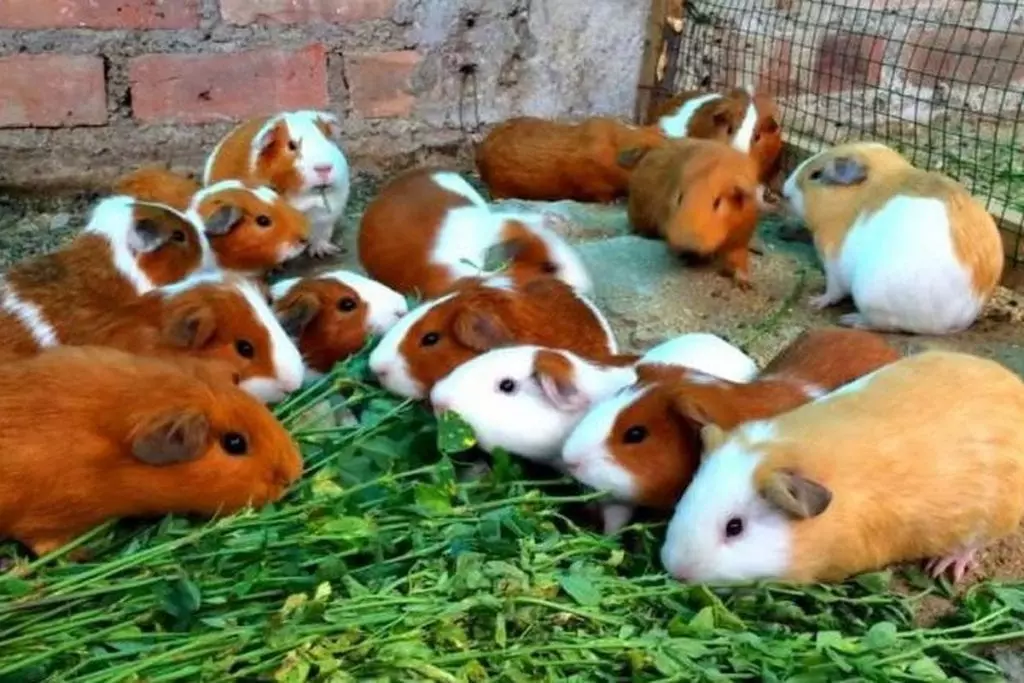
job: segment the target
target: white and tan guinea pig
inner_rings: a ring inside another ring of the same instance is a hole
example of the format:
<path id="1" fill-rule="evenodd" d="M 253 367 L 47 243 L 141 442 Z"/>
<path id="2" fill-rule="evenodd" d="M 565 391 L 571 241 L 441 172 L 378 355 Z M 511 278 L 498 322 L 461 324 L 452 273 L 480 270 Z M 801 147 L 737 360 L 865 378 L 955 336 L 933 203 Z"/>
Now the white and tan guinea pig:
<path id="1" fill-rule="evenodd" d="M 681 581 L 724 582 L 773 579 L 794 582 L 836 582 L 897 563 L 926 560 L 934 577 L 952 568 L 954 582 L 963 577 L 980 549 L 1018 529 L 1024 512 L 1024 381 L 994 361 L 959 353 L 928 351 L 895 362 L 806 405 L 772 419 L 748 423 L 728 433 L 711 426 L 704 430 L 707 454 L 670 521 L 661 555 L 666 570 Z"/>
<path id="2" fill-rule="evenodd" d="M 299 451 L 287 432 L 266 408 L 233 385 L 229 376 L 207 363 L 201 364 L 142 357 L 109 348 L 65 347 L 45 351 L 34 358 L 0 364 L 0 453 L 0 538 L 15 538 L 39 556 L 57 549 L 92 528 L 111 519 L 182 514 L 219 515 L 278 500 L 303 471 Z"/>
<path id="3" fill-rule="evenodd" d="M 751 157 L 721 142 L 709 140 L 686 139 L 673 141 L 642 154 L 630 179 L 628 215 L 633 232 L 648 238 L 663 239 L 675 254 L 702 259 L 719 258 L 721 272 L 729 276 L 741 287 L 749 287 L 749 246 L 758 225 L 761 192 L 755 164 Z"/>
<path id="4" fill-rule="evenodd" d="M 617 354 L 617 344 L 607 320 L 589 300 L 559 279 L 552 277 L 534 279 L 519 285 L 507 277 L 499 276 L 467 284 L 451 293 L 420 305 L 402 318 L 384 337 L 369 357 L 369 365 L 383 387 L 396 394 L 411 398 L 426 398 L 436 382 L 466 361 L 498 347 L 528 344 L 566 349 L 586 359 L 603 361 Z"/>
<path id="5" fill-rule="evenodd" d="M 429 397 L 435 413 L 454 411 L 472 427 L 481 447 L 488 452 L 500 448 L 530 460 L 550 464 L 558 459 L 565 440 L 575 425 L 592 405 L 637 381 L 636 362 L 653 362 L 692 368 L 744 381 L 756 375 L 757 365 L 746 354 L 719 337 L 705 333 L 692 333 L 671 339 L 653 348 L 644 356 L 622 355 L 603 362 L 588 361 L 569 351 L 532 345 L 521 345 L 495 349 L 463 363 L 435 385 Z"/>
<path id="6" fill-rule="evenodd" d="M 115 192 L 145 201 L 162 203 L 184 212 L 195 212 L 203 225 L 220 268 L 254 276 L 260 276 L 300 254 L 306 247 L 309 230 L 309 220 L 270 187 L 250 184 L 237 180 L 224 180 L 204 188 L 196 181 L 158 166 L 145 166 L 123 176 L 114 185 Z"/>
<path id="7" fill-rule="evenodd" d="M 560 466 L 585 485 L 610 494 L 621 503 L 667 511 L 672 509 L 697 469 L 701 454 L 700 429 L 710 422 L 728 430 L 747 421 L 766 418 L 786 412 L 900 358 L 899 353 L 880 336 L 870 332 L 837 328 L 822 328 L 804 332 L 774 358 L 757 377 L 739 381 L 670 366 L 642 363 L 637 366 L 638 383 L 596 405 L 582 418 L 564 443 Z"/>
<path id="8" fill-rule="evenodd" d="M 290 204 L 308 218 L 310 229 L 307 253 L 315 258 L 340 252 L 340 247 L 332 242 L 335 226 L 344 213 L 350 194 L 350 166 L 339 145 L 340 125 L 335 115 L 321 111 L 302 110 L 279 113 L 271 116 L 253 118 L 237 126 L 222 139 L 208 158 L 203 176 L 204 185 L 210 185 L 223 180 L 239 180 L 251 185 L 266 185 L 285 197 Z"/>
<path id="9" fill-rule="evenodd" d="M 284 328 L 296 343 L 306 364 L 306 379 L 315 379 L 330 371 L 336 364 L 361 350 L 371 337 L 385 335 L 408 311 L 408 303 L 402 295 L 377 281 L 347 270 L 332 270 L 313 275 L 280 280 L 270 287 L 274 312 Z"/>
<path id="10" fill-rule="evenodd" d="M 0 278 L 0 357 L 22 357 L 59 343 L 58 331 L 51 322 L 52 318 L 78 319 L 87 326 L 92 316 L 130 302 L 159 286 L 177 282 L 193 274 L 216 268 L 213 254 L 200 226 L 183 213 L 164 205 L 138 201 L 126 196 L 116 196 L 99 201 L 91 211 L 87 225 L 71 243 L 54 252 L 22 261 L 10 267 Z"/>
<path id="11" fill-rule="evenodd" d="M 961 185 L 941 174 L 916 169 L 896 151 L 877 143 L 850 143 L 815 155 L 798 166 L 786 181 L 782 192 L 790 208 L 806 222 L 825 270 L 826 292 L 810 300 L 814 308 L 826 308 L 851 296 L 858 312 L 839 317 L 841 325 L 877 330 L 927 334 L 946 334 L 962 331 L 974 323 L 997 287 L 1004 265 L 1003 245 L 993 218 Z"/>
<path id="12" fill-rule="evenodd" d="M 580 257 L 553 229 L 566 220 L 553 212 L 533 213 L 496 213 L 491 211 L 483 197 L 457 173 L 437 168 L 419 168 L 401 174 L 385 185 L 363 214 L 358 239 L 360 263 L 371 277 L 405 294 L 417 294 L 428 300 L 450 291 L 454 283 L 464 277 L 476 277 L 496 274 L 484 270 L 492 259 L 507 265 L 503 273 L 521 283 L 534 276 L 555 276 L 585 294 L 591 293 L 592 283 Z"/>

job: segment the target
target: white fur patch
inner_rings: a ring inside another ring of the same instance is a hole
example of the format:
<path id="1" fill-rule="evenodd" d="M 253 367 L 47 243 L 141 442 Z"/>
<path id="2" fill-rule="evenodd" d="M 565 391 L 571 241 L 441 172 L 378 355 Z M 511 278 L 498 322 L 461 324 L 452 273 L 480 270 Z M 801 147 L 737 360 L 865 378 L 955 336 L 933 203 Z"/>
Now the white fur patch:
<path id="1" fill-rule="evenodd" d="M 823 392 L 819 395 L 814 397 L 814 402 L 824 402 L 847 394 L 859 392 L 865 389 L 870 382 L 880 373 L 890 367 L 890 365 L 886 365 L 841 386 L 830 392 Z"/>
<path id="2" fill-rule="evenodd" d="M 368 309 L 367 321 L 371 332 L 375 334 L 384 334 L 394 326 L 408 311 L 408 305 L 406 300 L 401 294 L 379 282 L 360 274 L 345 270 L 337 270 L 324 273 L 318 277 L 333 279 L 352 288 L 366 304 Z"/>
<path id="3" fill-rule="evenodd" d="M 486 275 L 484 262 L 487 250 L 499 240 L 501 223 L 486 207 L 467 206 L 449 210 L 438 228 L 431 251 L 428 257 L 431 263 L 447 268 L 449 276 L 453 281 L 459 278 Z"/>
<path id="4" fill-rule="evenodd" d="M 643 355 L 640 362 L 661 363 L 685 367 L 715 377 L 738 383 L 746 383 L 755 378 L 759 371 L 757 364 L 753 359 L 738 348 L 716 335 L 708 333 L 688 333 L 670 339 L 652 348 Z M 694 375 L 691 380 L 697 383 L 701 382 L 699 375 Z"/>
<path id="5" fill-rule="evenodd" d="M 746 109 L 744 117 L 739 127 L 734 134 L 732 141 L 732 147 L 737 150 L 746 154 L 749 154 L 752 144 L 758 116 L 757 109 L 752 99 Z"/>
<path id="6" fill-rule="evenodd" d="M 141 295 L 153 289 L 154 285 L 138 265 L 136 257 L 130 245 L 134 228 L 133 211 L 137 201 L 127 196 L 112 196 L 97 203 L 92 211 L 88 222 L 82 232 L 104 236 L 110 245 L 113 258 L 113 265 L 122 276 L 127 279 L 137 293 Z"/>
<path id="7" fill-rule="evenodd" d="M 693 98 L 683 104 L 675 113 L 661 117 L 657 124 L 666 137 L 675 138 L 682 138 L 688 135 L 691 122 L 701 107 L 708 103 L 723 98 L 719 93 L 711 93 Z"/>
<path id="8" fill-rule="evenodd" d="M 578 299 L 584 303 L 591 310 L 598 321 L 607 339 L 607 346 L 609 353 L 614 354 L 619 353 L 619 348 L 617 340 L 613 331 L 608 321 L 601 310 L 587 296 L 577 291 L 575 293 Z"/>
<path id="9" fill-rule="evenodd" d="M 221 192 L 231 190 L 245 190 L 246 186 L 241 181 L 234 179 L 227 179 L 212 184 L 202 188 L 194 194 L 190 202 L 190 208 L 194 210 L 198 209 L 202 202 L 211 197 Z"/>
<path id="10" fill-rule="evenodd" d="M 413 326 L 436 306 L 454 297 L 454 293 L 420 305 L 401 318 L 382 338 L 380 342 L 369 356 L 369 366 L 384 388 L 398 395 L 408 398 L 425 398 L 425 388 L 411 376 L 407 361 L 401 353 L 401 344 Z"/>
<path id="11" fill-rule="evenodd" d="M 262 201 L 267 204 L 272 205 L 279 201 L 281 197 L 278 193 L 268 186 L 259 186 L 252 189 L 252 193 Z"/>
<path id="12" fill-rule="evenodd" d="M 797 216 L 804 219 L 806 215 L 806 210 L 803 193 L 799 180 L 802 172 L 806 167 L 821 155 L 820 153 L 809 157 L 802 162 L 792 171 L 783 184 L 782 195 L 788 204 L 791 211 Z"/>
<path id="13" fill-rule="evenodd" d="M 40 348 L 47 348 L 59 345 L 60 342 L 56 331 L 36 304 L 22 299 L 3 278 L 0 278 L 0 309 L 6 312 L 19 321 Z"/>
<path id="14" fill-rule="evenodd" d="M 440 171 L 430 175 L 433 182 L 447 191 L 465 198 L 477 207 L 487 208 L 487 202 L 463 177 L 456 173 L 447 171 Z"/>
<path id="15" fill-rule="evenodd" d="M 301 353 L 282 327 L 258 288 L 246 280 L 238 280 L 236 286 L 245 298 L 251 309 L 257 322 L 267 330 L 271 348 L 270 350 L 274 368 L 274 376 L 270 378 L 249 378 L 241 383 L 241 387 L 267 403 L 281 400 L 289 393 L 301 387 L 305 368 Z"/>

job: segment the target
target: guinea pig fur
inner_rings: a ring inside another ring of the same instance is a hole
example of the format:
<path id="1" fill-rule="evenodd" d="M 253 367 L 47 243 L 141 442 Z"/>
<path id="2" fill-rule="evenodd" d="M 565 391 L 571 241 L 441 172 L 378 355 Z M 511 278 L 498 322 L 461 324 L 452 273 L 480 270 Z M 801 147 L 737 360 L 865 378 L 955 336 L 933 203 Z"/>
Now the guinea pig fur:
<path id="1" fill-rule="evenodd" d="M 628 215 L 634 232 L 645 237 L 664 239 L 671 250 L 681 255 L 695 255 L 703 258 L 720 256 L 723 271 L 742 287 L 749 287 L 749 244 L 758 224 L 760 191 L 755 164 L 750 157 L 722 143 L 708 140 L 685 139 L 671 142 L 646 153 L 638 163 L 630 180 Z"/>
<path id="2" fill-rule="evenodd" d="M 900 358 L 899 353 L 877 334 L 858 330 L 826 328 L 804 332 L 769 363 L 758 377 L 739 383 L 701 371 L 701 367 L 685 370 L 643 363 L 637 366 L 638 384 L 597 405 L 581 420 L 566 442 L 561 456 L 566 469 L 583 484 L 608 492 L 621 501 L 661 510 L 672 509 L 696 470 L 701 456 L 700 430 L 709 423 L 728 430 L 746 422 L 775 416 L 804 404 Z"/>
<path id="3" fill-rule="evenodd" d="M 91 212 L 87 225 L 72 242 L 57 251 L 14 264 L 0 279 L 0 357 L 20 357 L 61 342 L 55 320 L 70 317 L 87 319 L 93 315 L 132 301 L 158 286 L 173 283 L 195 273 L 205 272 L 214 267 L 212 251 L 200 228 L 185 215 L 168 206 L 138 201 L 126 196 L 115 196 L 99 202 Z"/>
<path id="4" fill-rule="evenodd" d="M 336 223 L 343 215 L 350 195 L 350 166 L 337 141 L 341 127 L 336 116 L 327 112 L 304 110 L 279 113 L 272 116 L 253 118 L 239 125 L 223 138 L 208 158 L 203 174 L 204 184 L 209 185 L 222 180 L 240 180 L 252 185 L 267 185 L 281 195 L 309 220 L 310 232 L 307 254 L 316 258 L 340 252 L 341 248 L 331 241 Z"/>
<path id="5" fill-rule="evenodd" d="M 783 185 L 783 195 L 790 208 L 806 222 L 825 271 L 826 291 L 810 300 L 816 309 L 831 306 L 851 296 L 858 312 L 839 317 L 841 325 L 875 330 L 940 335 L 961 331 L 973 324 L 996 289 L 1004 266 L 1002 242 L 993 218 L 961 185 L 941 174 L 916 169 L 897 152 L 879 143 L 851 143 L 813 156 L 796 168 Z"/>
<path id="6" fill-rule="evenodd" d="M 410 398 L 426 398 L 436 382 L 464 362 L 494 348 L 522 344 L 530 344 L 565 349 L 589 360 L 601 361 L 617 354 L 617 345 L 610 327 L 601 312 L 586 298 L 557 278 L 551 277 L 534 279 L 524 284 L 517 284 L 507 277 L 498 276 L 464 286 L 438 299 L 422 304 L 403 317 L 384 337 L 369 357 L 370 368 L 384 387 L 393 393 Z"/>
<path id="7" fill-rule="evenodd" d="M 493 199 L 512 198 L 553 201 L 567 199 L 585 202 L 609 203 L 626 195 L 631 168 L 620 162 L 620 155 L 627 150 L 646 150 L 660 145 L 666 138 L 656 126 L 637 127 L 609 117 L 594 117 L 578 122 L 551 121 L 533 117 L 516 117 L 496 125 L 478 146 L 476 154 L 476 166 Z"/>
<path id="8" fill-rule="evenodd" d="M 53 551 L 104 521 L 125 517 L 152 517 L 170 513 L 212 516 L 277 501 L 302 472 L 300 453 L 289 435 L 266 408 L 215 372 L 202 371 L 194 364 L 137 356 L 109 348 L 61 347 L 18 362 L 0 364 L 0 409 L 4 426 L 0 431 L 0 535 L 23 543 L 38 556 Z"/>
<path id="9" fill-rule="evenodd" d="M 273 307 L 279 321 L 298 346 L 306 365 L 306 379 L 315 379 L 330 371 L 336 364 L 361 350 L 371 337 L 385 335 L 408 310 L 407 301 L 401 294 L 365 276 L 347 270 L 334 270 L 315 275 L 278 281 L 271 288 Z"/>
<path id="10" fill-rule="evenodd" d="M 1018 376 L 994 361 L 959 353 L 928 351 L 896 361 L 811 403 L 771 419 L 748 423 L 728 433 L 709 426 L 704 432 L 708 453 L 677 507 L 668 528 L 661 556 L 666 570 L 681 581 L 720 582 L 779 579 L 792 582 L 836 582 L 895 563 L 928 559 L 934 577 L 951 569 L 956 582 L 971 568 L 977 550 L 1017 529 L 1024 512 L 1024 384 Z"/>
<path id="11" fill-rule="evenodd" d="M 191 211 L 199 217 L 220 268 L 254 276 L 258 276 L 297 256 L 306 248 L 310 224 L 305 216 L 270 187 L 247 184 L 237 180 L 220 181 L 205 188 L 190 179 L 159 167 L 146 166 L 122 177 L 115 186 L 115 190 L 144 201 L 160 202 L 184 212 Z"/>
<path id="12" fill-rule="evenodd" d="M 593 285 L 580 257 L 552 229 L 565 220 L 553 212 L 535 213 L 496 213 L 491 211 L 483 197 L 457 173 L 435 168 L 420 168 L 401 174 L 388 183 L 368 206 L 362 218 L 358 239 L 360 262 L 371 277 L 401 292 L 434 298 L 450 291 L 454 283 L 462 278 L 496 274 L 484 270 L 492 259 L 507 263 L 506 274 L 520 282 L 535 276 L 555 276 L 587 295 Z"/>

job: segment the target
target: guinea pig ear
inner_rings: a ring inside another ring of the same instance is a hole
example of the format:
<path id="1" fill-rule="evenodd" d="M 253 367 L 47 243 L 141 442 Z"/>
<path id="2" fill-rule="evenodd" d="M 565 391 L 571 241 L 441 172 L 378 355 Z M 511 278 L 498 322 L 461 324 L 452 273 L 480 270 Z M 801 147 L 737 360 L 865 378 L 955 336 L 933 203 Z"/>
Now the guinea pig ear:
<path id="1" fill-rule="evenodd" d="M 209 307 L 201 305 L 192 305 L 173 310 L 167 317 L 163 326 L 163 337 L 165 341 L 176 348 L 196 350 L 202 348 L 208 344 L 216 331 L 216 321 L 214 313 Z"/>
<path id="2" fill-rule="evenodd" d="M 209 218 L 204 221 L 205 233 L 211 236 L 220 236 L 228 234 L 238 226 L 244 218 L 244 214 L 238 207 L 223 205 L 218 208 Z"/>
<path id="3" fill-rule="evenodd" d="M 703 454 L 706 455 L 720 448 L 727 441 L 727 433 L 715 423 L 708 423 L 703 426 L 700 431 L 700 435 L 703 446 Z"/>
<path id="4" fill-rule="evenodd" d="M 508 240 L 494 244 L 487 249 L 484 254 L 482 268 L 486 271 L 491 271 L 496 270 L 514 260 L 526 247 L 524 240 L 513 238 Z"/>
<path id="5" fill-rule="evenodd" d="M 867 178 L 867 167 L 855 158 L 840 156 L 828 160 L 821 169 L 819 179 L 823 184 L 835 186 L 851 186 L 863 183 Z"/>
<path id="6" fill-rule="evenodd" d="M 616 158 L 617 165 L 625 169 L 630 169 L 634 168 L 650 149 L 648 148 L 639 147 L 635 148 L 630 148 L 620 151 Z"/>
<path id="7" fill-rule="evenodd" d="M 144 217 L 136 221 L 128 237 L 128 245 L 130 250 L 135 253 L 147 253 L 155 251 L 167 243 L 168 239 L 166 232 L 154 218 Z"/>
<path id="8" fill-rule="evenodd" d="M 317 116 L 317 123 L 326 136 L 332 139 L 338 139 L 341 134 L 341 127 L 339 119 L 335 115 L 324 112 L 320 112 Z"/>
<path id="9" fill-rule="evenodd" d="M 277 122 L 273 125 L 269 126 L 259 132 L 257 137 L 253 141 L 253 149 L 258 151 L 259 154 L 265 154 L 278 140 L 287 135 L 287 130 L 282 120 Z"/>
<path id="10" fill-rule="evenodd" d="M 820 484 L 788 470 L 776 470 L 769 475 L 761 487 L 760 494 L 764 499 L 783 512 L 796 519 L 806 519 L 815 517 L 823 513 L 829 506 L 832 496 L 831 491 Z"/>
<path id="11" fill-rule="evenodd" d="M 281 325 L 290 336 L 297 337 L 301 336 L 305 329 L 320 313 L 322 305 L 319 299 L 310 292 L 291 293 L 274 303 L 274 312 Z"/>
<path id="12" fill-rule="evenodd" d="M 131 444 L 131 452 L 136 459 L 149 465 L 159 466 L 170 465 L 195 460 L 203 455 L 209 437 L 209 424 L 205 415 L 200 412 L 191 410 L 178 410 L 158 415 L 144 421 L 133 430 Z"/>
<path id="13" fill-rule="evenodd" d="M 479 352 L 483 352 L 512 343 L 514 339 L 510 332 L 498 316 L 490 312 L 473 309 L 466 309 L 458 314 L 453 323 L 453 335 L 463 345 Z"/>

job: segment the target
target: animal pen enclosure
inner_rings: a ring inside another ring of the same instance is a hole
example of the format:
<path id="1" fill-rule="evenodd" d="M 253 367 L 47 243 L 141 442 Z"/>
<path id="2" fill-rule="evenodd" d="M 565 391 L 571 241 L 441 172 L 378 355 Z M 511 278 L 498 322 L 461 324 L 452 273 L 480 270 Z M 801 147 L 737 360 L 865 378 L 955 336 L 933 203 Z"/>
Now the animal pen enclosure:
<path id="1" fill-rule="evenodd" d="M 1007 257 L 1006 284 L 1024 286 L 1024 125 L 1020 121 L 1024 96 L 1024 0 L 653 0 L 636 119 L 645 121 L 656 104 L 682 89 L 753 86 L 778 98 L 787 145 L 787 171 L 803 156 L 835 144 L 858 139 L 878 140 L 897 148 L 919 167 L 941 171 L 961 181 L 985 203 L 1001 228 Z"/>

